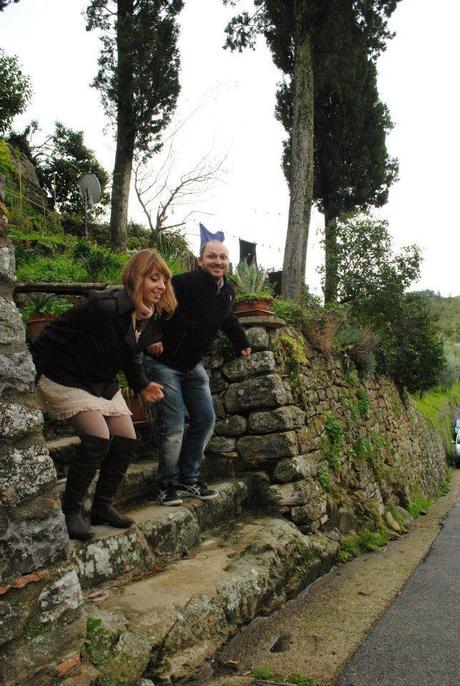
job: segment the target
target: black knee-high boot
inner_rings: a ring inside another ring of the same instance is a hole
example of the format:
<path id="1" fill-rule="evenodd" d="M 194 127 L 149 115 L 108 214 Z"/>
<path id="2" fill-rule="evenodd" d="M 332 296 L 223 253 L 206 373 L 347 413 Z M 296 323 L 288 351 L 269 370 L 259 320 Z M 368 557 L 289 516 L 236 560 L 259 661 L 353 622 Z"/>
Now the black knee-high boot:
<path id="1" fill-rule="evenodd" d="M 112 440 L 110 448 L 101 466 L 91 513 L 91 523 L 95 525 L 100 524 L 106 524 L 118 528 L 127 528 L 132 525 L 134 520 L 127 516 L 121 514 L 113 507 L 112 502 L 117 490 L 123 479 L 134 453 L 137 441 L 126 437 L 114 435 Z"/>
<path id="2" fill-rule="evenodd" d="M 66 518 L 66 523 L 69 537 L 73 539 L 86 540 L 94 537 L 95 533 L 83 518 L 82 513 L 83 502 L 89 487 L 101 463 L 109 450 L 110 439 L 83 434 L 79 436 L 81 441 L 76 454 L 69 467 L 62 504 L 62 508 Z"/>

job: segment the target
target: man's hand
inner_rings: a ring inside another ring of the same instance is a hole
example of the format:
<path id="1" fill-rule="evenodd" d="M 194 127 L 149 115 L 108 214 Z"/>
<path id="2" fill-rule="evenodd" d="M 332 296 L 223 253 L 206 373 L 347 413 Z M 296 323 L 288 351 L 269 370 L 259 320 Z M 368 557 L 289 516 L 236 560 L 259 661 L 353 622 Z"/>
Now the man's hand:
<path id="1" fill-rule="evenodd" d="M 163 346 L 161 341 L 158 341 L 158 342 L 150 344 L 146 349 L 146 350 L 150 355 L 159 356 L 163 351 Z"/>
<path id="2" fill-rule="evenodd" d="M 241 356 L 242 356 L 245 358 L 249 358 L 249 355 L 250 357 L 252 351 L 251 347 L 249 347 L 242 349 L 240 352 Z"/>
<path id="3" fill-rule="evenodd" d="M 154 382 L 150 382 L 141 392 L 142 395 L 145 401 L 152 403 L 160 401 L 164 397 L 163 390 L 163 386 Z"/>

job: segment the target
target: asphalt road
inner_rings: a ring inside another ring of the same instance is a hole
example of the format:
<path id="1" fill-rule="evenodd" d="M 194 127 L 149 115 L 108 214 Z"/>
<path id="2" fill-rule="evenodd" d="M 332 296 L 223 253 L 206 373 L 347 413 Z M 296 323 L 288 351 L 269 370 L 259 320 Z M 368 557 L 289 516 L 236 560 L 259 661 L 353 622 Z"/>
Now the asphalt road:
<path id="1" fill-rule="evenodd" d="M 460 686 L 460 496 L 458 496 L 430 550 L 424 561 L 414 571 L 403 588 L 383 616 L 375 625 L 336 682 L 336 686 Z"/>

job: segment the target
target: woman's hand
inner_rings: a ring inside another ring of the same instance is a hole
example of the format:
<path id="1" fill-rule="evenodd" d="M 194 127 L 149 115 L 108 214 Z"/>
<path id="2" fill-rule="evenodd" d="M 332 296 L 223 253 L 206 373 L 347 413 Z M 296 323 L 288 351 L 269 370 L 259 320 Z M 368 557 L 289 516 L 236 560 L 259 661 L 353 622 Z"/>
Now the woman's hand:
<path id="1" fill-rule="evenodd" d="M 154 403 L 159 401 L 164 397 L 163 390 L 163 386 L 154 382 L 150 382 L 141 392 L 143 399 L 147 402 Z"/>
<path id="2" fill-rule="evenodd" d="M 246 347 L 240 351 L 241 356 L 242 356 L 247 359 L 248 358 L 250 357 L 251 353 L 252 352 L 251 347 Z"/>
<path id="3" fill-rule="evenodd" d="M 163 346 L 161 341 L 158 341 L 158 342 L 150 344 L 146 349 L 147 352 L 151 355 L 157 356 L 161 354 L 163 351 Z"/>

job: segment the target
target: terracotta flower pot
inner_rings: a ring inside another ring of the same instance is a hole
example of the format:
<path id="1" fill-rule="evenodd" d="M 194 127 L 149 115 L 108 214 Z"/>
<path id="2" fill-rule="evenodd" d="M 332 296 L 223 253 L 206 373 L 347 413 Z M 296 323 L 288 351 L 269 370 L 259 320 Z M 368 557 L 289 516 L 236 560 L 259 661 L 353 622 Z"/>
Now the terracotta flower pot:
<path id="1" fill-rule="evenodd" d="M 127 389 L 122 389 L 122 393 L 129 409 L 132 413 L 131 418 L 135 427 L 141 428 L 146 426 L 148 424 L 147 409 L 141 396 L 132 394 L 132 392 Z"/>
<path id="2" fill-rule="evenodd" d="M 251 302 L 242 300 L 234 304 L 234 313 L 245 316 L 253 316 L 271 314 L 273 313 L 270 310 L 272 300 L 256 300 Z"/>
<path id="3" fill-rule="evenodd" d="M 27 330 L 28 336 L 31 341 L 34 341 L 38 336 L 45 328 L 49 322 L 56 318 L 52 315 L 32 315 L 27 321 Z"/>

